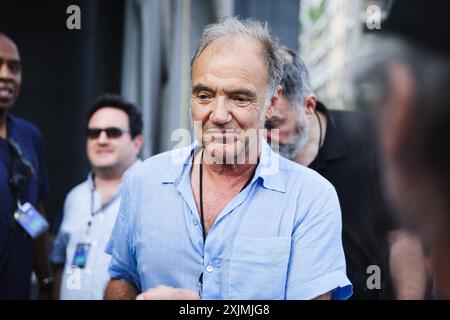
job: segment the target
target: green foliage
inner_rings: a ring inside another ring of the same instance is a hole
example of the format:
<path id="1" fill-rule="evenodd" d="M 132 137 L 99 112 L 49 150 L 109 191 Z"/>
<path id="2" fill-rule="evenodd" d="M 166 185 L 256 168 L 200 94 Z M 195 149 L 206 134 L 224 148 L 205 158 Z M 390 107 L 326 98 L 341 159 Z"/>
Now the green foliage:
<path id="1" fill-rule="evenodd" d="M 326 0 L 322 0 L 315 6 L 311 6 L 308 11 L 308 15 L 311 22 L 313 23 L 319 19 L 323 14 L 325 12 L 326 4 L 327 1 Z"/>

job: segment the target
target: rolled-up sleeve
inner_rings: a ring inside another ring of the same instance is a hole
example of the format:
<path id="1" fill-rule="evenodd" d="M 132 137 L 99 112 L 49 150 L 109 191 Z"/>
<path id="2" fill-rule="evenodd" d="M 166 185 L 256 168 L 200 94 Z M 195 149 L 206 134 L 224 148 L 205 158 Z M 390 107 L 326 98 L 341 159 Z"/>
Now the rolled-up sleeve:
<path id="1" fill-rule="evenodd" d="M 131 220 L 132 217 L 130 213 L 132 209 L 130 195 L 131 179 L 126 179 L 122 196 L 119 212 L 109 241 L 104 251 L 111 256 L 111 261 L 109 265 L 108 272 L 112 279 L 120 279 L 126 281 L 135 285 L 138 290 L 140 290 L 140 283 L 138 274 L 134 248 L 132 239 L 135 232 L 134 228 L 134 224 Z"/>
<path id="2" fill-rule="evenodd" d="M 295 228 L 292 239 L 291 259 L 289 264 L 286 294 L 286 299 L 312 299 L 328 292 L 332 292 L 332 299 L 341 300 L 350 298 L 352 291 L 352 286 L 346 275 L 346 265 L 342 242 L 342 226 L 340 205 L 335 189 L 332 187 L 315 198 L 308 211 Z"/>
<path id="3" fill-rule="evenodd" d="M 69 210 L 72 199 L 72 193 L 69 193 L 64 202 L 64 206 L 62 220 L 57 234 L 54 240 L 50 256 L 50 260 L 52 264 L 59 265 L 63 265 L 66 263 L 67 255 L 67 247 L 69 243 L 70 237 L 70 233 L 66 228 L 70 210 Z"/>
<path id="4" fill-rule="evenodd" d="M 69 240 L 69 234 L 66 232 L 61 228 L 58 233 L 54 241 L 52 249 L 50 256 L 50 262 L 56 265 L 61 265 L 65 264 L 66 260 L 66 251 Z"/>

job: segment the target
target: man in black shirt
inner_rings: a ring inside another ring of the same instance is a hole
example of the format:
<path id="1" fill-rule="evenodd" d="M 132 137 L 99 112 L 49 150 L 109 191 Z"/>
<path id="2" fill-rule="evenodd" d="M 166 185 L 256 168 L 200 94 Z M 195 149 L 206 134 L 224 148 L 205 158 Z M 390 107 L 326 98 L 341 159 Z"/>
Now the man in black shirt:
<path id="1" fill-rule="evenodd" d="M 321 102 L 317 101 L 310 87 L 308 71 L 299 57 L 291 50 L 284 48 L 280 52 L 284 62 L 282 83 L 283 95 L 274 111 L 268 113 L 266 125 L 267 129 L 278 129 L 278 136 L 268 131 L 268 140 L 279 145 L 279 151 L 283 156 L 317 171 L 333 184 L 338 194 L 341 206 L 343 223 L 343 242 L 347 263 L 347 274 L 354 287 L 353 299 L 422 299 L 425 291 L 425 270 L 420 244 L 415 237 L 400 229 L 387 208 L 380 181 L 376 135 L 376 131 L 370 118 L 362 112 L 350 111 L 329 111 Z"/>

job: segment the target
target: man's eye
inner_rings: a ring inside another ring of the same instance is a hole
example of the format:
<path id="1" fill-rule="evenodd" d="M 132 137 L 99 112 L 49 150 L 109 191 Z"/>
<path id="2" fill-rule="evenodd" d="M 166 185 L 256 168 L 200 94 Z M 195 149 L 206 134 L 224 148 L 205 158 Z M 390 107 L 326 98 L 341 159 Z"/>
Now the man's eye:
<path id="1" fill-rule="evenodd" d="M 273 119 L 270 119 L 266 120 L 266 121 L 265 125 L 267 129 L 274 129 L 280 126 L 280 121 L 278 120 Z"/>
<path id="2" fill-rule="evenodd" d="M 237 96 L 233 98 L 235 99 L 234 100 L 237 104 L 242 105 L 246 105 L 250 103 L 251 101 L 247 97 L 241 96 Z"/>
<path id="3" fill-rule="evenodd" d="M 210 100 L 211 99 L 211 95 L 204 93 L 199 93 L 201 94 L 197 94 L 197 99 L 201 102 L 206 102 Z"/>
<path id="4" fill-rule="evenodd" d="M 12 71 L 10 72 L 17 73 L 21 71 L 21 67 L 20 64 L 16 63 L 12 63 L 9 65 L 9 69 Z"/>

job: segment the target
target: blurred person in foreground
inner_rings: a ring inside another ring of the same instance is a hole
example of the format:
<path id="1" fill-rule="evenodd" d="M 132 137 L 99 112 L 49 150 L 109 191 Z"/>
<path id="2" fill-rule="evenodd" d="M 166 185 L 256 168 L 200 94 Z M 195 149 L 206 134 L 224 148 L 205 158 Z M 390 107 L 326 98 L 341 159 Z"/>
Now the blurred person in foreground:
<path id="1" fill-rule="evenodd" d="M 140 160 L 137 158 L 142 145 L 142 118 L 140 113 L 134 105 L 115 95 L 102 95 L 93 105 L 89 111 L 86 132 L 86 151 L 92 170 L 88 175 L 87 180 L 72 189 L 65 199 L 62 223 L 54 243 L 51 259 L 55 272 L 55 287 L 54 294 L 56 299 L 72 300 L 76 299 L 89 300 L 95 300 L 102 299 L 105 287 L 109 279 L 107 270 L 111 257 L 103 252 L 110 235 L 118 213 L 124 177 Z"/>
<path id="2" fill-rule="evenodd" d="M 386 180 L 389 193 L 403 220 L 419 233 L 430 257 L 433 271 L 434 297 L 450 299 L 450 216 L 450 150 L 445 142 L 450 125 L 450 43 L 447 39 L 450 35 L 450 3 L 436 0 L 426 2 L 414 0 L 412 1 L 395 1 L 374 47 L 373 56 L 357 79 L 361 100 L 369 106 L 377 107 L 382 138 L 381 145 L 386 165 Z"/>
<path id="3" fill-rule="evenodd" d="M 267 131 L 269 141 L 276 141 L 281 155 L 316 171 L 332 183 L 338 194 L 343 216 L 343 243 L 346 256 L 348 276 L 353 285 L 354 291 L 351 299 L 422 299 L 425 293 L 425 267 L 420 242 L 410 234 L 398 228 L 398 224 L 393 215 L 389 212 L 380 178 L 380 172 L 377 135 L 373 121 L 367 113 L 358 111 L 329 110 L 316 97 L 311 88 L 309 73 L 303 61 L 295 52 L 283 47 L 279 52 L 283 62 L 282 94 L 277 101 L 277 107 L 267 115 L 266 128 L 271 129 L 278 129 L 278 135 L 271 135 L 272 130 Z M 373 265 L 379 267 L 380 279 L 378 284 L 371 280 L 374 273 Z"/>

